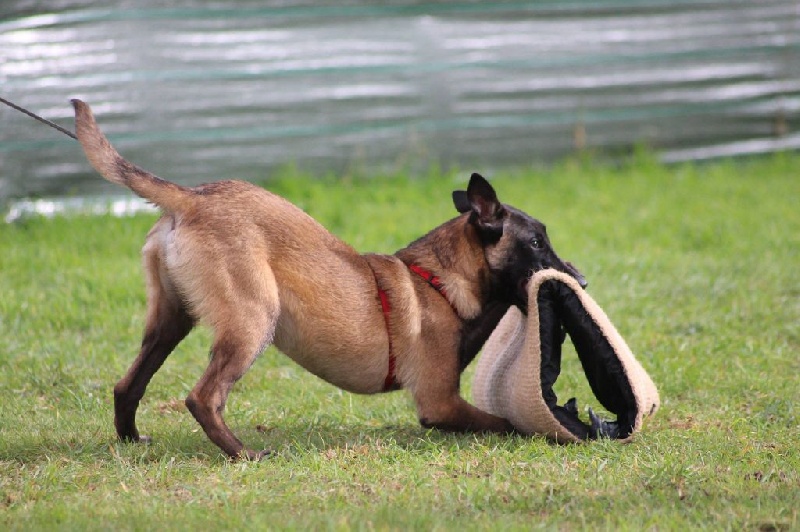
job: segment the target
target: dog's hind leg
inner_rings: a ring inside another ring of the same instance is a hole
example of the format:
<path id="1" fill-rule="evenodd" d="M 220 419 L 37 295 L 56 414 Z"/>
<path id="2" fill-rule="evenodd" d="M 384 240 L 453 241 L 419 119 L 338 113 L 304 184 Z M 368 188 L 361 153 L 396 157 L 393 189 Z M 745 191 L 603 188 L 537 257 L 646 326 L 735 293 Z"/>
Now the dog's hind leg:
<path id="1" fill-rule="evenodd" d="M 118 382 L 114 390 L 115 426 L 120 439 L 131 441 L 149 441 L 148 437 L 140 435 L 135 425 L 135 416 L 138 405 L 150 380 L 171 352 L 193 327 L 193 320 L 180 309 L 168 308 L 163 304 L 160 309 L 153 312 L 158 318 L 148 321 L 139 355 L 124 377 Z"/>
<path id="2" fill-rule="evenodd" d="M 166 291 L 160 276 L 160 260 L 157 250 L 151 246 L 145 246 L 143 260 L 147 277 L 148 295 L 148 306 L 146 326 L 139 354 L 127 373 L 114 387 L 115 428 L 120 439 L 131 441 L 148 441 L 148 438 L 139 434 L 135 422 L 136 410 L 150 380 L 179 342 L 187 335 L 194 325 L 194 321 L 187 313 L 175 295 Z"/>
<path id="3" fill-rule="evenodd" d="M 237 304 L 234 308 L 225 307 L 225 315 L 214 324 L 215 336 L 209 364 L 201 378 L 186 398 L 186 405 L 212 442 L 222 449 L 230 458 L 257 460 L 269 454 L 267 450 L 256 452 L 246 448 L 225 423 L 223 413 L 229 393 L 236 382 L 242 377 L 265 347 L 272 342 L 280 309 L 277 287 L 271 273 L 262 271 L 260 281 L 264 290 L 251 291 L 248 298 L 241 291 L 236 298 Z"/>
<path id="4" fill-rule="evenodd" d="M 218 334 L 211 351 L 211 359 L 206 371 L 186 399 L 186 405 L 212 442 L 218 446 L 231 458 L 259 459 L 268 454 L 268 451 L 255 452 L 246 448 L 225 423 L 222 415 L 229 393 L 234 385 L 246 372 L 263 349 L 265 341 L 254 337 L 247 338 L 241 334 L 227 331 Z"/>

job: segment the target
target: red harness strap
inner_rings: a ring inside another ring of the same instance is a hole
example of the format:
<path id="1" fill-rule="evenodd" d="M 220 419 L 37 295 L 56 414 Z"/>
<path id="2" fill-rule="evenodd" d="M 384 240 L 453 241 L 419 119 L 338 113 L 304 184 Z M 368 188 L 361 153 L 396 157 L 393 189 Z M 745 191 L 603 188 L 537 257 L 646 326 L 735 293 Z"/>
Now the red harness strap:
<path id="1" fill-rule="evenodd" d="M 398 385 L 395 374 L 396 362 L 396 358 L 393 351 L 390 327 L 390 322 L 391 306 L 386 292 L 378 284 L 378 293 L 386 325 L 387 331 L 389 350 L 389 356 L 388 371 L 384 383 L 383 391 L 388 391 L 394 389 Z M 427 270 L 414 264 L 408 266 L 411 271 L 417 274 L 435 289 L 450 303 L 448 299 L 443 285 L 440 279 Z"/>
<path id="2" fill-rule="evenodd" d="M 411 271 L 419 275 L 443 296 L 447 300 L 447 295 L 443 285 L 440 279 L 427 270 L 415 264 L 412 264 L 408 266 Z"/>
<path id="3" fill-rule="evenodd" d="M 389 359 L 387 376 L 385 378 L 383 390 L 386 391 L 393 389 L 396 384 L 395 372 L 396 360 L 392 346 L 392 338 L 390 328 L 390 319 L 391 307 L 386 292 L 382 288 L 378 287 L 378 292 L 385 321 L 387 332 L 389 351 Z"/>

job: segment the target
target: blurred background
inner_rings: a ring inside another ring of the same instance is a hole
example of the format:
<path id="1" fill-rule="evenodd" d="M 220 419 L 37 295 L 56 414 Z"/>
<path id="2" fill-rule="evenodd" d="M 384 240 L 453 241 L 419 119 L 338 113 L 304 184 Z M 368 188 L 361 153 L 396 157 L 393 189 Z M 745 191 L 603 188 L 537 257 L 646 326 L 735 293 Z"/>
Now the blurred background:
<path id="1" fill-rule="evenodd" d="M 104 131 L 127 158 L 168 179 L 190 184 L 232 177 L 264 182 L 279 167 L 295 163 L 302 170 L 340 175 L 386 171 L 422 172 L 434 164 L 484 172 L 501 167 L 545 164 L 586 149 L 613 158 L 644 144 L 671 161 L 800 148 L 800 4 L 795 0 L 640 0 L 464 2 L 340 2 L 336 4 L 266 0 L 105 0 L 2 0 L 0 7 L 0 95 L 72 130 L 71 97 L 89 101 Z M 93 174 L 75 141 L 5 106 L 0 106 L 0 204 L 14 198 L 98 195 L 121 192 Z"/>

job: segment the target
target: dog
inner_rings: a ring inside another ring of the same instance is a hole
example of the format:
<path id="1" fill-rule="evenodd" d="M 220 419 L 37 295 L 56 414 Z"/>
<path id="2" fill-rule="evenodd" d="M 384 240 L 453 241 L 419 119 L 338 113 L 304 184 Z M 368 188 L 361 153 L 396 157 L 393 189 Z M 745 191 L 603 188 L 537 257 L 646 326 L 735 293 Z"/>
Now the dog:
<path id="1" fill-rule="evenodd" d="M 454 191 L 452 200 L 459 214 L 393 255 L 359 254 L 299 208 L 283 198 L 245 181 L 221 181 L 189 188 L 159 178 L 122 158 L 101 132 L 87 103 L 73 99 L 77 135 L 88 161 L 106 180 L 126 187 L 160 208 L 163 214 L 150 231 L 142 251 L 147 291 L 146 323 L 140 351 L 129 371 L 114 387 L 115 429 L 120 440 L 139 442 L 150 440 L 136 429 L 136 409 L 152 377 L 172 351 L 198 323 L 210 327 L 214 336 L 207 368 L 184 402 L 211 441 L 232 459 L 258 460 L 270 452 L 247 449 L 225 423 L 223 413 L 230 390 L 270 343 L 311 373 L 351 393 L 370 394 L 405 388 L 412 394 L 421 426 L 448 431 L 513 432 L 510 422 L 474 407 L 459 395 L 459 377 L 512 304 L 527 310 L 527 283 L 534 271 L 554 267 L 586 283 L 576 268 L 555 254 L 542 223 L 519 210 L 501 203 L 489 182 L 478 174 L 472 174 L 466 191 Z"/>

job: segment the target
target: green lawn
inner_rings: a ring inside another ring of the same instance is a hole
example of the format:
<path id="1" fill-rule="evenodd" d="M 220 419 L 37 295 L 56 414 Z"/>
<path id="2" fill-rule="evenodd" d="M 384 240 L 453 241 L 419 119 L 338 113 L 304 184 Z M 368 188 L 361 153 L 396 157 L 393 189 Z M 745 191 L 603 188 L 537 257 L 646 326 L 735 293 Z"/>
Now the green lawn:
<path id="1" fill-rule="evenodd" d="M 275 457 L 260 463 L 231 463 L 209 442 L 182 403 L 206 364 L 209 336 L 204 330 L 192 333 L 154 378 L 139 412 L 139 427 L 155 440 L 147 446 L 117 443 L 113 432 L 112 388 L 136 355 L 143 321 L 144 295 L 138 251 L 154 216 L 30 219 L 0 227 L 0 529 L 68 529 L 372 529 L 687 528 L 784 530 L 800 528 L 800 170 L 800 153 L 773 157 L 665 167 L 643 154 L 619 168 L 575 160 L 550 169 L 507 171 L 490 177 L 502 199 L 545 221 L 557 251 L 586 273 L 593 297 L 601 304 L 661 390 L 662 408 L 630 446 L 607 441 L 559 447 L 537 438 L 445 434 L 420 428 L 406 392 L 367 397 L 344 393 L 310 375 L 273 350 L 266 351 L 232 393 L 226 418 L 250 447 L 275 449 Z M 290 172 L 269 184 L 361 251 L 391 252 L 454 214 L 449 191 L 465 186 L 469 170 L 410 179 L 400 177 L 316 180 Z M 562 398 L 577 393 L 579 404 L 597 406 L 573 356 L 556 388 Z M 472 373 L 469 369 L 462 382 L 468 396 Z"/>

